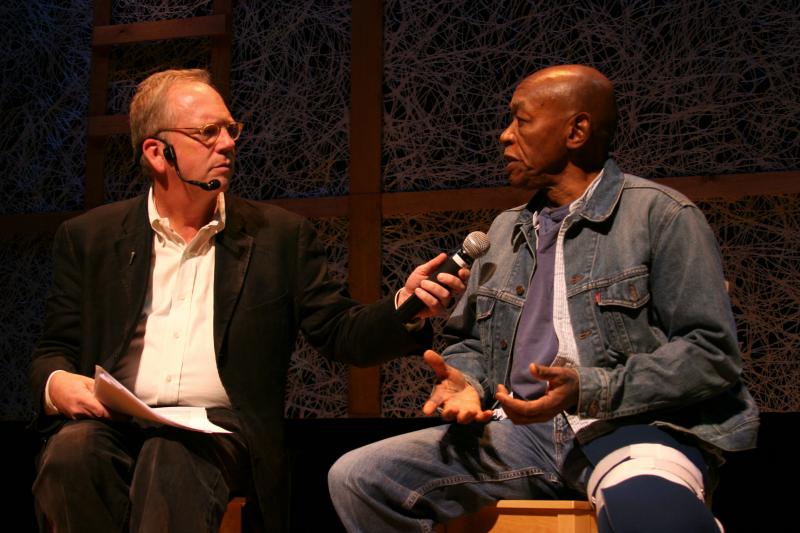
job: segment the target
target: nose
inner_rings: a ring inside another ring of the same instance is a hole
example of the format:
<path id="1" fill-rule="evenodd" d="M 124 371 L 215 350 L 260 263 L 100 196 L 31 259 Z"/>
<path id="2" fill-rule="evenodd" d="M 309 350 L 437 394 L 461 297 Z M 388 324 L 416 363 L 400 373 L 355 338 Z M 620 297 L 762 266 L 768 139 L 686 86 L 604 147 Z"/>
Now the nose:
<path id="1" fill-rule="evenodd" d="M 226 128 L 221 128 L 219 135 L 216 142 L 216 147 L 218 151 L 225 152 L 233 150 L 235 146 L 235 142 L 228 132 Z"/>
<path id="2" fill-rule="evenodd" d="M 512 129 L 513 123 L 507 126 L 501 134 L 499 138 L 500 143 L 505 146 L 510 145 L 513 141 L 513 136 Z"/>

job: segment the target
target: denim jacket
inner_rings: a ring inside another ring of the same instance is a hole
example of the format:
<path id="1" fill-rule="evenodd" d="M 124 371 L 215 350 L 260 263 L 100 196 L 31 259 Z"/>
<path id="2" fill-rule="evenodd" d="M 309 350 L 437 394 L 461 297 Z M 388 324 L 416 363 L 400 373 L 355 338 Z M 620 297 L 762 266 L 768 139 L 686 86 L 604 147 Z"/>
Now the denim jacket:
<path id="1" fill-rule="evenodd" d="M 740 378 L 742 364 L 717 241 L 699 209 L 680 193 L 647 180 L 622 173 L 610 159 L 590 197 L 577 201 L 564 221 L 563 256 L 563 282 L 555 285 L 565 287 L 568 313 L 578 357 L 574 367 L 579 376 L 579 399 L 574 415 L 598 420 L 579 432 L 578 439 L 584 442 L 620 424 L 651 423 L 689 434 L 714 447 L 732 451 L 755 447 L 759 411 Z M 473 264 L 467 291 L 454 310 L 444 332 L 451 343 L 443 354 L 449 364 L 461 370 L 483 395 L 485 406 L 491 405 L 496 383 L 507 385 L 515 334 L 535 264 L 535 242 L 531 242 L 533 215 L 546 205 L 544 195 L 536 194 L 528 204 L 503 212 L 494 220 L 489 231 L 490 250 Z"/>

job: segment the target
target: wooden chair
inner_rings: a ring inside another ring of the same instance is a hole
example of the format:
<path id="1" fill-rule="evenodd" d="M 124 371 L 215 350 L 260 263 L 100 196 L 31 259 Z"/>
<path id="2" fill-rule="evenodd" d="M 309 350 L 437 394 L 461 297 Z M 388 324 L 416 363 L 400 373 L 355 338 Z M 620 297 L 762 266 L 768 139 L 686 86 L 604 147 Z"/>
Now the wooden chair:
<path id="1" fill-rule="evenodd" d="M 441 524 L 436 526 L 436 532 L 443 533 L 525 533 L 535 531 L 539 533 L 598 533 L 594 512 L 588 501 L 546 500 L 501 500 L 492 505 L 487 506 L 474 513 L 457 518 L 445 525 Z"/>
<path id="2" fill-rule="evenodd" d="M 242 510 L 246 502 L 246 499 L 242 497 L 236 497 L 229 502 L 220 526 L 219 533 L 241 533 L 242 527 Z"/>

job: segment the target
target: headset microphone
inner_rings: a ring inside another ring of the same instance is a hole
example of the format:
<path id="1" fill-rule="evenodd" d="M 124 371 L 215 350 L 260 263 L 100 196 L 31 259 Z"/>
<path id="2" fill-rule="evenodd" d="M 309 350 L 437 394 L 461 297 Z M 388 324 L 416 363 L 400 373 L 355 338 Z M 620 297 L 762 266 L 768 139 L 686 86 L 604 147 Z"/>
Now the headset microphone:
<path id="1" fill-rule="evenodd" d="M 192 185 L 194 185 L 207 191 L 212 191 L 217 189 L 221 186 L 221 182 L 217 179 L 213 179 L 208 182 L 204 182 L 195 180 L 189 180 L 184 178 L 181 173 L 179 168 L 175 151 L 172 145 L 164 141 L 161 142 L 164 142 L 164 147 L 163 151 L 165 159 L 174 166 L 176 173 L 181 180 Z"/>

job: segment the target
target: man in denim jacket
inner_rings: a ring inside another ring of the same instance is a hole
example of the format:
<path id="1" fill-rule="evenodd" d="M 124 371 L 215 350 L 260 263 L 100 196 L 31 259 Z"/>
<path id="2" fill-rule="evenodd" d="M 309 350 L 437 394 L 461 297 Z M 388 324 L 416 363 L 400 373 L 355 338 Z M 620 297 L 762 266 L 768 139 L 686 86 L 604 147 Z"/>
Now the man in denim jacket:
<path id="1" fill-rule="evenodd" d="M 600 532 L 715 531 L 721 529 L 705 503 L 712 489 L 721 453 L 754 447 L 759 413 L 740 378 L 741 361 L 717 243 L 700 210 L 678 192 L 620 171 L 607 155 L 617 116 L 612 84 L 600 72 L 582 65 L 545 68 L 521 82 L 511 100 L 512 122 L 501 135 L 511 185 L 537 191 L 529 203 L 498 215 L 490 229 L 491 250 L 473 265 L 468 287 L 445 328 L 451 343 L 442 356 L 428 350 L 425 356 L 438 381 L 422 412 L 440 414 L 449 424 L 378 442 L 344 455 L 329 472 L 329 486 L 336 509 L 349 531 L 429 531 L 434 522 L 444 522 L 499 499 L 540 499 L 589 498 L 596 509 Z"/>

